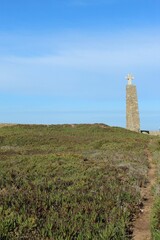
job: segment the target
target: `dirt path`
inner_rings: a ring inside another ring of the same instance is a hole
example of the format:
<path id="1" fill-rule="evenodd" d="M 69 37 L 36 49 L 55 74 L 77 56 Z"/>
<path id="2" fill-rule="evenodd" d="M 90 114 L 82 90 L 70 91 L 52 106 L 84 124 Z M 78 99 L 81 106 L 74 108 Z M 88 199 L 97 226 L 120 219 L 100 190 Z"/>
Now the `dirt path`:
<path id="1" fill-rule="evenodd" d="M 141 192 L 143 200 L 144 200 L 143 203 L 144 205 L 139 214 L 138 218 L 135 220 L 133 234 L 133 240 L 151 240 L 150 223 L 151 210 L 153 205 L 153 200 L 154 202 L 153 196 L 151 191 L 152 187 L 155 183 L 156 179 L 156 171 L 150 151 L 147 152 L 149 160 L 149 165 L 150 167 L 148 173 L 148 178 L 149 182 L 145 188 L 142 188 Z"/>

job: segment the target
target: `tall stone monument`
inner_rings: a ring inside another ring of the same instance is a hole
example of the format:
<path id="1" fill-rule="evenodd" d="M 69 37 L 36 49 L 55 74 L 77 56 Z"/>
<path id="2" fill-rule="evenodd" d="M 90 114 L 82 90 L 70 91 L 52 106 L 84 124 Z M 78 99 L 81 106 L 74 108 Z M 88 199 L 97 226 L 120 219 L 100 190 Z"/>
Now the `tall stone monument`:
<path id="1" fill-rule="evenodd" d="M 137 131 L 137 133 L 140 129 L 140 122 L 138 106 L 138 102 L 136 86 L 132 84 L 132 80 L 135 78 L 130 74 L 128 74 L 126 78 L 128 81 L 128 83 L 126 87 L 126 128 L 133 131 Z"/>

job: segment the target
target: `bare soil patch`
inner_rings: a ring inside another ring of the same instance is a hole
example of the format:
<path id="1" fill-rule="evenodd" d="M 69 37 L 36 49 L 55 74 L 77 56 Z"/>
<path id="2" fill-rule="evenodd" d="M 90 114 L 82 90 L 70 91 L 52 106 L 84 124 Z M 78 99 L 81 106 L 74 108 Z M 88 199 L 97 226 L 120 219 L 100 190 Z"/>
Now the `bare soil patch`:
<path id="1" fill-rule="evenodd" d="M 8 126 L 16 125 L 17 124 L 12 124 L 4 123 L 0 123 L 0 128 Z"/>
<path id="2" fill-rule="evenodd" d="M 154 176 L 156 176 L 155 171 L 156 173 L 155 165 L 153 162 L 152 156 L 150 152 L 148 150 L 147 155 L 148 153 L 149 165 L 148 178 L 149 182 L 148 182 L 147 186 L 142 188 L 141 193 L 143 201 L 141 205 L 142 205 L 138 217 L 135 219 L 133 233 L 133 239 L 136 240 L 151 240 L 150 221 L 151 217 L 151 211 L 153 204 L 154 200 L 152 192 L 152 187 L 154 186 L 156 177 Z"/>

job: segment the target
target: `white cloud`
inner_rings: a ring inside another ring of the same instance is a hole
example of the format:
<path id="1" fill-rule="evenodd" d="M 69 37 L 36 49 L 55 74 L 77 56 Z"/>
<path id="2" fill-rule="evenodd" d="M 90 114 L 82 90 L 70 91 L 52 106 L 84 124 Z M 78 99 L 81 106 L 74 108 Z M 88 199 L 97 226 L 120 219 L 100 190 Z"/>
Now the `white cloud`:
<path id="1" fill-rule="evenodd" d="M 14 55 L 6 56 L 1 56 L 0 61 L 3 66 L 9 64 L 10 66 L 15 65 L 20 67 L 18 68 L 31 67 L 39 67 L 41 68 L 46 67 L 50 68 L 53 67 L 70 68 L 83 70 L 83 69 L 91 71 L 107 71 L 107 69 L 122 68 L 128 68 L 132 66 L 137 67 L 145 67 L 150 66 L 158 67 L 160 60 L 160 53 L 159 38 L 157 42 L 153 39 L 152 39 L 144 43 L 141 40 L 138 44 L 135 39 L 120 39 L 117 41 L 113 40 L 112 43 L 106 38 L 103 42 L 99 39 L 96 39 L 97 45 L 95 41 L 90 44 L 86 39 L 85 45 L 80 43 L 81 41 L 77 44 L 70 42 L 66 45 L 60 44 L 56 50 L 56 54 L 45 54 L 42 56 L 18 56 Z"/>
<path id="2" fill-rule="evenodd" d="M 40 38 L 40 36 L 23 38 L 14 37 L 13 45 L 16 50 L 12 55 L 9 50 L 4 51 L 0 58 L 0 78 L 1 90 L 12 91 L 16 89 L 23 92 L 28 91 L 36 92 L 39 91 L 52 92 L 55 94 L 76 94 L 81 94 L 77 91 L 83 91 L 83 93 L 87 95 L 88 88 L 91 88 L 94 96 L 97 90 L 96 88 L 97 84 L 100 92 L 105 95 L 106 86 L 110 92 L 110 89 L 116 85 L 118 89 L 121 83 L 118 81 L 124 78 L 124 75 L 129 71 L 131 71 L 137 75 L 140 73 L 144 75 L 144 80 L 141 81 L 149 88 L 150 84 L 147 86 L 146 82 L 153 69 L 159 72 L 160 52 L 159 42 L 160 40 L 160 36 L 146 31 L 141 33 L 140 32 L 129 32 L 125 32 L 112 34 L 106 34 L 100 33 L 98 34 L 88 33 L 83 34 L 75 32 L 70 32 L 67 34 L 62 34 L 55 36 L 48 36 Z M 8 50 L 12 47 L 10 42 L 8 44 Z M 38 39 L 38 46 L 35 53 L 35 47 L 37 44 Z M 0 42 L 4 42 L 5 36 L 4 39 L 1 38 Z M 28 48 L 30 53 L 28 55 Z M 155 82 L 159 80 L 156 78 Z"/>

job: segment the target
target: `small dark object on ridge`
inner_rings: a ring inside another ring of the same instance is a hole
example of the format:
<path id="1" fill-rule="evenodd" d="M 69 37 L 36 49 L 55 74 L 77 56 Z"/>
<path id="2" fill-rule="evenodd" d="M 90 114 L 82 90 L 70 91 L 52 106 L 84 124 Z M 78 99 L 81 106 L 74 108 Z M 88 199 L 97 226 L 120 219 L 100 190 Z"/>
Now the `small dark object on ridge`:
<path id="1" fill-rule="evenodd" d="M 150 133 L 149 130 L 140 130 L 141 133 L 145 133 L 149 134 Z"/>
<path id="2" fill-rule="evenodd" d="M 90 161 L 86 158 L 82 159 L 85 161 Z"/>

